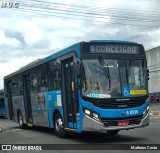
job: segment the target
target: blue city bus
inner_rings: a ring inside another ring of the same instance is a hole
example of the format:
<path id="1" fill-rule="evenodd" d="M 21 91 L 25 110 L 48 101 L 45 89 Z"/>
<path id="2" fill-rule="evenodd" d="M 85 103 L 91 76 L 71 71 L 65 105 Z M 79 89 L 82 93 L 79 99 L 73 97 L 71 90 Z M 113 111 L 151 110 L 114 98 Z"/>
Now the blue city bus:
<path id="1" fill-rule="evenodd" d="M 39 59 L 23 67 L 17 71 L 9 75 L 4 77 L 4 94 L 6 103 L 8 118 L 19 123 L 19 126 L 23 128 L 26 126 L 40 126 L 52 128 L 59 137 L 66 137 L 68 133 L 74 132 L 78 133 L 82 133 L 83 131 L 106 132 L 110 134 L 116 134 L 121 130 L 126 130 L 148 126 L 149 124 L 149 106 L 148 83 L 148 74 L 146 57 L 144 47 L 140 44 L 133 42 L 125 41 L 95 40 L 88 42 L 81 42 L 73 45 L 67 48 L 42 59 Z"/>
<path id="2" fill-rule="evenodd" d="M 0 90 L 0 117 L 5 117 L 5 109 L 4 96 L 4 90 L 2 90 L 4 89 Z"/>

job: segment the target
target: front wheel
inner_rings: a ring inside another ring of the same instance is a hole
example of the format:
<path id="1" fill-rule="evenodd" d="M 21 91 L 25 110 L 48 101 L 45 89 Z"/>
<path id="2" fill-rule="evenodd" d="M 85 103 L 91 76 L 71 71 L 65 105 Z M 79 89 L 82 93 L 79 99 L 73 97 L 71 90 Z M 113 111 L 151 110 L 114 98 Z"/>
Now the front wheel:
<path id="1" fill-rule="evenodd" d="M 119 130 L 114 130 L 112 131 L 107 131 L 107 133 L 111 135 L 115 135 L 118 134 Z"/>
<path id="2" fill-rule="evenodd" d="M 67 133 L 64 129 L 64 124 L 60 113 L 57 113 L 55 116 L 55 121 L 54 122 L 55 128 L 55 132 L 57 136 L 61 138 L 65 138 L 67 135 Z"/>

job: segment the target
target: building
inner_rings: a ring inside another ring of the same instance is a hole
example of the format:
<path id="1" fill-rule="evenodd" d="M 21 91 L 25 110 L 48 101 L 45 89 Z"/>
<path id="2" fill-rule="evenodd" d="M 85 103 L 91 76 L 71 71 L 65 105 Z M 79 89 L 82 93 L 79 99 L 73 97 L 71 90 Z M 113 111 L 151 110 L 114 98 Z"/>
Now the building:
<path id="1" fill-rule="evenodd" d="M 147 61 L 149 73 L 149 78 L 150 78 L 148 83 L 149 87 L 149 92 L 151 96 L 152 97 L 153 95 L 153 98 L 150 98 L 154 100 L 152 101 L 159 101 L 160 93 L 160 46 L 155 48 L 154 48 L 146 51 Z"/>

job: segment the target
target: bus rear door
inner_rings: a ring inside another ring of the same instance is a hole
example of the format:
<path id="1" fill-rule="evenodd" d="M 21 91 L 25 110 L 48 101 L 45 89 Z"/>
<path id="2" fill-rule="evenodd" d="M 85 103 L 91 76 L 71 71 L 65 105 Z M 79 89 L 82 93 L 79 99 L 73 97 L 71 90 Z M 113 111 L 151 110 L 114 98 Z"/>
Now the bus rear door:
<path id="1" fill-rule="evenodd" d="M 7 84 L 7 95 L 8 105 L 9 115 L 9 119 L 12 120 L 14 119 L 13 104 L 12 101 L 12 85 L 11 81 L 8 81 Z"/>
<path id="2" fill-rule="evenodd" d="M 29 74 L 27 74 L 23 76 L 24 91 L 24 101 L 25 111 L 26 119 L 26 123 L 31 123 L 32 124 L 33 123 L 32 114 L 32 108 L 30 94 L 30 85 L 29 78 Z"/>

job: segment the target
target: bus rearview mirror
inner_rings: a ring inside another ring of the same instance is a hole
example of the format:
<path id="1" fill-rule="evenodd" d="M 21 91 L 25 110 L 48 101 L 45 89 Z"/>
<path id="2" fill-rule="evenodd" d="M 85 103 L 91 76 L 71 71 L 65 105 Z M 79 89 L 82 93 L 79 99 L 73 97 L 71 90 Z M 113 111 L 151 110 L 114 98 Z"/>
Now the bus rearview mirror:
<path id="1" fill-rule="evenodd" d="M 80 62 L 75 62 L 75 76 L 78 77 L 80 76 Z"/>

